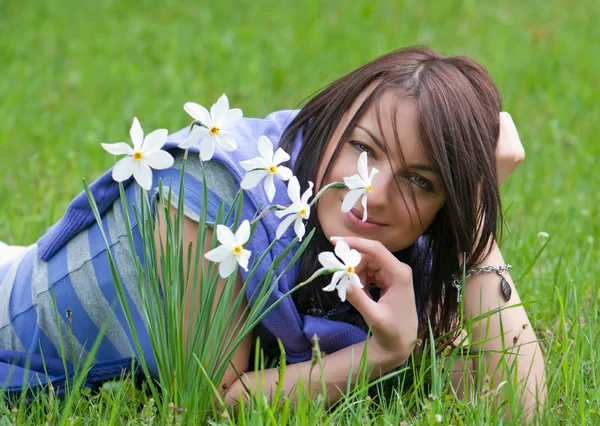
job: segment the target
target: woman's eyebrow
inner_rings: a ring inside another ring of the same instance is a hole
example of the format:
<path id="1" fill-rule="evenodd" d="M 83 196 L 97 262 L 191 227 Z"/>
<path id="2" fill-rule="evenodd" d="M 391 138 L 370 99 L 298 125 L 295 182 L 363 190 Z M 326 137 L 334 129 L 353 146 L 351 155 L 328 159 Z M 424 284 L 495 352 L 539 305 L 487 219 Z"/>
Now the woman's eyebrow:
<path id="1" fill-rule="evenodd" d="M 371 138 L 375 143 L 383 152 L 387 153 L 387 148 L 384 143 L 381 142 L 374 134 L 364 127 L 360 125 L 357 124 L 356 127 L 359 128 L 369 135 Z"/>
<path id="2" fill-rule="evenodd" d="M 418 163 L 412 163 L 414 164 L 409 164 L 405 167 L 408 169 L 411 169 L 425 171 L 431 172 L 435 174 L 435 172 L 432 167 L 428 164 Z"/>

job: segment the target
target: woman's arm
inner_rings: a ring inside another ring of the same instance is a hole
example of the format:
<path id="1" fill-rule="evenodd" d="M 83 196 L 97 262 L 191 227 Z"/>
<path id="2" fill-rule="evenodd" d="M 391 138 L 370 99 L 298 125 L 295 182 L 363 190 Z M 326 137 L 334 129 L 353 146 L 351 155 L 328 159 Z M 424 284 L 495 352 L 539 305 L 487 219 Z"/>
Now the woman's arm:
<path id="1" fill-rule="evenodd" d="M 240 343 L 235 352 L 232 361 L 233 367 L 228 367 L 218 389 L 224 389 L 230 386 L 237 378 L 236 370 L 240 372 L 247 371 L 249 367 L 249 359 L 252 343 L 252 335 L 251 333 Z M 200 292 L 196 292 L 196 300 L 193 299 L 193 287 L 190 283 L 187 287 L 186 304 L 183 308 L 184 312 L 183 331 L 185 343 L 194 336 L 188 336 L 188 324 L 197 322 L 194 313 L 198 311 Z M 186 249 L 188 244 L 192 243 L 192 253 L 195 253 L 198 230 L 198 223 L 185 216 L 184 221 L 184 242 Z M 155 230 L 155 240 L 158 254 L 161 240 L 165 244 L 166 238 L 166 226 L 164 218 L 163 208 L 158 200 L 157 202 L 158 221 Z M 219 278 L 213 306 L 213 315 L 227 280 Z M 244 298 L 235 315 L 235 319 L 232 325 L 232 329 L 242 316 L 247 304 L 246 298 Z M 205 252 L 210 251 L 213 235 L 213 229 L 208 226 L 206 235 Z M 243 286 L 243 282 L 239 273 L 238 274 L 234 289 L 232 301 L 236 298 Z M 171 214 L 172 223 L 176 223 L 174 218 L 178 210 L 171 206 L 169 210 Z M 188 257 L 184 255 L 183 264 L 184 271 L 188 271 Z M 160 262 L 157 261 L 159 276 L 163 276 L 160 269 Z M 205 267 L 208 267 L 208 261 L 205 261 Z"/>
<path id="2" fill-rule="evenodd" d="M 509 273 L 505 271 L 504 276 L 513 291 L 510 300 L 506 302 L 500 288 L 501 278 L 495 273 L 486 273 L 472 276 L 466 280 L 464 291 L 465 321 L 469 321 L 479 316 L 500 308 L 500 310 L 473 324 L 471 339 L 473 349 L 487 352 L 482 358 L 487 365 L 482 365 L 476 360 L 474 364 L 474 371 L 481 371 L 484 376 L 489 375 L 496 387 L 503 381 L 515 378 L 514 367 L 524 409 L 529 411 L 537 403 L 544 403 L 546 395 L 546 387 L 544 361 L 540 347 L 525 310 L 523 306 L 513 306 L 522 303 Z M 495 242 L 490 253 L 480 266 L 492 265 L 497 266 L 506 264 Z"/>
<path id="3" fill-rule="evenodd" d="M 298 383 L 302 381 L 304 389 L 307 390 L 310 382 L 310 398 L 314 397 L 322 391 L 321 376 L 324 380 L 326 392 L 326 404 L 330 405 L 340 399 L 347 387 L 349 370 L 351 373 L 351 383 L 354 384 L 357 378 L 359 364 L 366 342 L 362 342 L 345 348 L 334 353 L 325 355 L 322 359 L 322 367 L 310 361 L 287 365 L 281 390 L 294 401 L 300 396 L 296 391 Z M 245 391 L 244 386 L 254 392 L 258 388 L 258 392 L 264 392 L 269 398 L 273 397 L 277 387 L 279 376 L 278 368 L 272 368 L 261 371 L 245 373 L 228 389 L 225 398 L 227 406 L 237 405 L 242 398 L 245 402 L 249 399 Z M 366 371 L 370 372 L 369 380 L 374 380 L 382 374 L 400 365 L 397 357 L 393 358 L 379 348 L 370 337 L 368 342 Z"/>

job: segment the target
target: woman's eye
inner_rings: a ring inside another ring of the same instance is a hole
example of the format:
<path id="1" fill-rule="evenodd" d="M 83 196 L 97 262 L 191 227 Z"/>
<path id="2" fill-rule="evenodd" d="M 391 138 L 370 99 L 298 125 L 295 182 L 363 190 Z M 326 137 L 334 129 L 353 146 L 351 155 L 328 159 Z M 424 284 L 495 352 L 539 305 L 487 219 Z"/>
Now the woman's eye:
<path id="1" fill-rule="evenodd" d="M 413 176 L 409 176 L 409 178 L 413 183 L 419 187 L 428 191 L 433 191 L 434 187 L 432 183 L 427 179 L 422 176 L 418 175 L 411 175 Z"/>
<path id="2" fill-rule="evenodd" d="M 350 145 L 360 152 L 367 152 L 368 155 L 373 155 L 373 150 L 367 145 L 363 143 L 356 141 L 349 141 Z"/>

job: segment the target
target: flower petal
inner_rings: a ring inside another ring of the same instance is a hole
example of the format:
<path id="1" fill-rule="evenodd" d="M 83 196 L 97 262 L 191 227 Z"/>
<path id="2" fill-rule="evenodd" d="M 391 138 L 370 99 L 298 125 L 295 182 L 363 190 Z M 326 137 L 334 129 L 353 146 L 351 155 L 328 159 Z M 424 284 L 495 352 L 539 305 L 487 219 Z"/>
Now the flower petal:
<path id="1" fill-rule="evenodd" d="M 214 136 L 217 143 L 224 151 L 231 152 L 237 148 L 237 144 L 235 138 L 233 134 L 229 132 L 221 130 L 218 134 Z"/>
<path id="2" fill-rule="evenodd" d="M 184 104 L 184 109 L 191 117 L 200 122 L 207 127 L 212 127 L 213 123 L 210 115 L 207 109 L 203 106 L 193 102 L 188 102 Z"/>
<path id="3" fill-rule="evenodd" d="M 278 165 L 283 162 L 290 160 L 290 155 L 281 148 L 278 148 L 273 157 L 273 164 Z"/>
<path id="4" fill-rule="evenodd" d="M 229 104 L 227 96 L 223 93 L 219 98 L 216 103 L 211 106 L 210 114 L 212 118 L 214 124 L 218 126 L 217 122 L 219 117 L 221 117 L 225 112 L 229 110 Z"/>
<path id="5" fill-rule="evenodd" d="M 358 275 L 354 273 L 350 274 L 349 275 L 349 279 L 351 284 L 355 287 L 360 289 L 364 287 L 360 281 L 360 279 Z"/>
<path id="6" fill-rule="evenodd" d="M 242 181 L 240 185 L 242 189 L 246 189 L 245 190 L 254 188 L 265 176 L 269 175 L 269 172 L 263 169 L 254 170 L 247 172 Z"/>
<path id="7" fill-rule="evenodd" d="M 231 274 L 235 272 L 237 268 L 237 257 L 233 255 L 224 259 L 219 265 L 219 275 L 223 278 L 228 278 Z"/>
<path id="8" fill-rule="evenodd" d="M 228 257 L 234 257 L 233 253 L 231 249 L 223 245 L 220 245 L 214 249 L 206 253 L 205 253 L 204 257 L 210 261 L 217 263 L 222 261 Z"/>
<path id="9" fill-rule="evenodd" d="M 276 188 L 275 188 L 273 175 L 272 175 L 267 172 L 269 174 L 266 178 L 264 183 L 264 187 L 267 197 L 270 202 L 272 202 L 276 192 Z"/>
<path id="10" fill-rule="evenodd" d="M 338 260 L 332 252 L 323 252 L 318 255 L 318 259 L 322 266 L 328 269 L 346 269 L 345 265 Z"/>
<path id="11" fill-rule="evenodd" d="M 293 205 L 292 205 L 282 210 L 277 210 L 273 213 L 279 218 L 281 218 L 288 215 L 293 214 L 297 214 L 298 212 L 297 208 Z"/>
<path id="12" fill-rule="evenodd" d="M 247 160 L 240 161 L 240 165 L 246 170 L 248 171 L 256 169 L 268 169 L 270 165 L 266 164 L 265 160 L 261 157 L 257 157 Z"/>
<path id="13" fill-rule="evenodd" d="M 364 193 L 363 197 L 362 197 L 361 201 L 363 208 L 363 215 L 362 222 L 365 222 L 367 219 L 367 193 Z"/>
<path id="14" fill-rule="evenodd" d="M 113 179 L 117 182 L 122 182 L 126 180 L 132 176 L 133 172 L 133 168 L 136 162 L 131 156 L 127 156 L 116 163 L 113 168 L 112 175 Z"/>
<path id="15" fill-rule="evenodd" d="M 152 183 L 152 173 L 151 169 L 145 162 L 141 161 L 136 161 L 133 167 L 133 174 L 134 178 L 139 185 L 144 189 L 148 191 L 151 189 Z"/>
<path id="16" fill-rule="evenodd" d="M 240 266 L 246 271 L 248 271 L 248 267 L 249 259 L 251 255 L 251 251 L 244 249 L 241 254 L 237 257 L 237 261 Z"/>
<path id="17" fill-rule="evenodd" d="M 276 232 L 276 238 L 279 239 L 282 237 L 287 230 L 293 221 L 296 219 L 297 215 L 292 214 L 285 218 L 279 225 Z"/>
<path id="18" fill-rule="evenodd" d="M 235 234 L 235 241 L 236 245 L 244 245 L 249 240 L 250 236 L 250 224 L 248 220 L 244 220 L 239 227 Z"/>
<path id="19" fill-rule="evenodd" d="M 346 298 L 347 282 L 347 278 L 343 278 L 340 282 L 337 287 L 339 299 L 343 302 L 345 302 Z"/>
<path id="20" fill-rule="evenodd" d="M 354 206 L 358 200 L 363 194 L 365 190 L 359 189 L 355 189 L 357 190 L 352 190 L 348 192 L 344 198 L 341 209 L 345 213 L 351 210 Z"/>
<path id="21" fill-rule="evenodd" d="M 289 180 L 293 175 L 293 173 L 289 168 L 282 166 L 278 166 L 275 174 L 280 180 L 285 181 Z"/>
<path id="22" fill-rule="evenodd" d="M 206 128 L 202 126 L 197 125 L 193 126 L 186 140 L 178 145 L 180 149 L 186 149 L 190 147 L 195 144 L 209 132 Z"/>
<path id="23" fill-rule="evenodd" d="M 368 180 L 369 183 L 372 183 L 373 178 L 380 172 L 375 168 L 372 168 L 371 173 Z"/>
<path id="24" fill-rule="evenodd" d="M 346 254 L 346 258 L 344 259 L 344 263 L 348 266 L 356 267 L 361 261 L 362 258 L 360 254 L 357 250 L 353 249 L 352 249 Z"/>
<path id="25" fill-rule="evenodd" d="M 218 224 L 217 227 L 217 237 L 218 241 L 229 249 L 232 249 L 236 244 L 235 236 L 231 230 L 226 225 Z"/>
<path id="26" fill-rule="evenodd" d="M 215 124 L 219 129 L 224 130 L 228 130 L 233 128 L 242 118 L 243 114 L 241 109 L 236 108 L 227 111 L 222 114 L 219 118 L 215 118 Z"/>
<path id="27" fill-rule="evenodd" d="M 343 262 L 344 266 L 344 268 L 348 265 L 347 260 L 347 256 L 350 251 L 350 249 L 347 243 L 343 241 L 338 241 L 334 249 L 335 255 Z"/>
<path id="28" fill-rule="evenodd" d="M 302 241 L 302 239 L 305 233 L 305 227 L 303 221 L 303 219 L 299 216 L 298 216 L 294 224 L 294 230 L 296 234 L 298 237 L 299 241 Z"/>
<path id="29" fill-rule="evenodd" d="M 260 154 L 268 164 L 269 168 L 273 163 L 273 145 L 271 141 L 264 135 L 259 137 L 258 142 L 258 149 Z"/>
<path id="30" fill-rule="evenodd" d="M 306 204 L 308 203 L 308 199 L 312 196 L 313 191 L 312 191 L 314 183 L 310 181 L 308 182 L 309 186 L 305 192 L 303 194 L 301 198 L 301 202 L 302 204 Z"/>
<path id="31" fill-rule="evenodd" d="M 134 117 L 132 125 L 130 129 L 130 136 L 134 145 L 133 149 L 138 152 L 141 148 L 143 143 L 144 135 L 143 131 L 137 117 Z"/>
<path id="32" fill-rule="evenodd" d="M 368 178 L 368 158 L 367 153 L 368 152 L 364 151 L 360 154 L 359 158 L 357 166 L 358 166 L 358 171 L 359 177 L 366 181 Z"/>
<path id="33" fill-rule="evenodd" d="M 340 280 L 344 277 L 345 273 L 344 271 L 338 271 L 333 274 L 332 279 L 330 284 L 324 288 L 322 289 L 325 291 L 331 291 L 335 290 L 336 287 Z"/>
<path id="34" fill-rule="evenodd" d="M 174 164 L 174 158 L 167 152 L 162 150 L 158 150 L 150 153 L 143 156 L 143 160 L 147 165 L 153 169 L 157 170 L 161 170 L 166 169 L 170 167 Z"/>
<path id="35" fill-rule="evenodd" d="M 348 177 L 344 177 L 344 182 L 347 187 L 352 190 L 360 189 L 364 189 L 367 185 L 359 176 L 355 174 L 355 175 Z"/>
<path id="36" fill-rule="evenodd" d="M 112 144 L 101 143 L 101 146 L 107 151 L 111 154 L 116 155 L 131 155 L 133 152 L 132 148 L 126 143 L 124 142 L 120 142 Z"/>
<path id="37" fill-rule="evenodd" d="M 142 153 L 150 153 L 158 150 L 162 148 L 166 141 L 168 134 L 168 129 L 157 129 L 152 132 L 145 137 L 144 142 L 142 148 Z"/>
<path id="38" fill-rule="evenodd" d="M 215 148 L 214 145 L 214 136 L 208 134 L 200 143 L 200 158 L 204 161 L 209 161 L 213 157 Z"/>
<path id="39" fill-rule="evenodd" d="M 298 180 L 294 175 L 288 182 L 288 195 L 291 200 L 294 204 L 299 205 L 301 201 L 300 198 L 300 186 Z"/>

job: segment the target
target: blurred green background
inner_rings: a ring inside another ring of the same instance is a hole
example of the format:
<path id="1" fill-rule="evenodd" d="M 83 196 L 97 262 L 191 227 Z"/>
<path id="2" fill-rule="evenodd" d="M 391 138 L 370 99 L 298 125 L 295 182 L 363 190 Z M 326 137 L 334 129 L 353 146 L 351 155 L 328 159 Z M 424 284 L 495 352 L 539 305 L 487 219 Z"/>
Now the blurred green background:
<path id="1" fill-rule="evenodd" d="M 597 337 L 600 225 L 598 218 L 600 199 L 600 145 L 597 134 L 600 110 L 600 1 L 439 1 L 428 5 L 420 1 L 333 0 L 320 2 L 244 1 L 194 2 L 162 1 L 30 2 L 0 0 L 0 240 L 16 244 L 31 244 L 62 215 L 69 200 L 82 190 L 82 178 L 93 180 L 110 167 L 114 159 L 99 146 L 101 142 L 127 141 L 132 117 L 137 115 L 144 129 L 167 128 L 172 132 L 191 122 L 181 107 L 188 100 L 209 106 L 223 93 L 248 116 L 263 116 L 274 110 L 293 108 L 325 84 L 383 53 L 403 46 L 426 44 L 444 53 L 469 55 L 485 65 L 501 89 L 505 109 L 513 115 L 527 153 L 527 159 L 503 189 L 507 226 L 502 248 L 524 301 L 535 302 L 528 309 L 540 337 L 553 339 L 570 330 L 563 322 L 579 322 L 591 330 L 586 344 L 592 348 L 598 347 Z M 580 356 L 581 368 L 588 368 L 598 378 L 594 349 Z M 537 236 L 543 230 L 553 239 L 532 268 L 537 253 L 547 240 Z M 568 373 L 556 373 L 555 380 L 568 382 Z"/>

